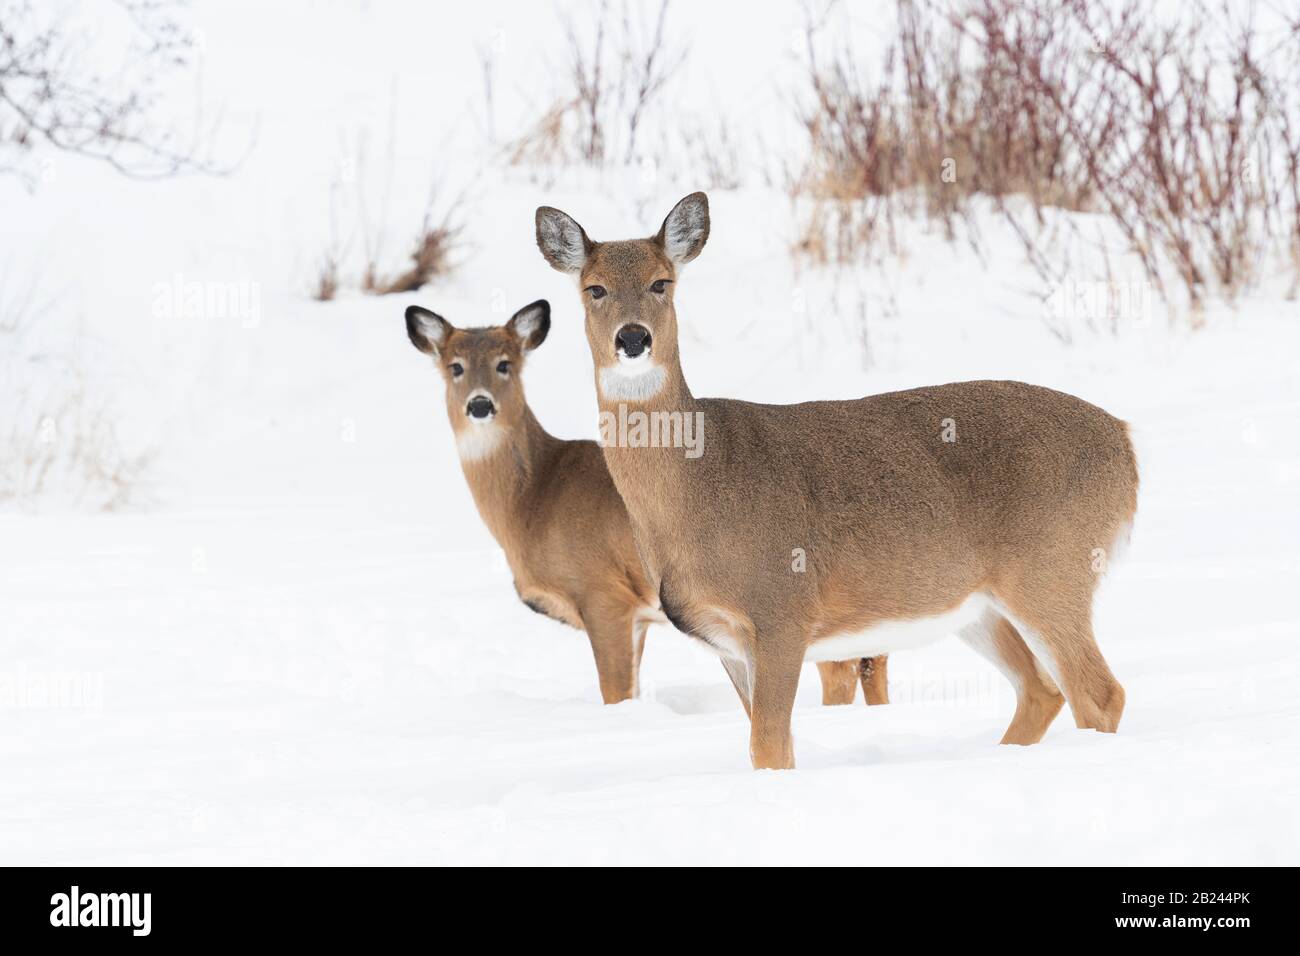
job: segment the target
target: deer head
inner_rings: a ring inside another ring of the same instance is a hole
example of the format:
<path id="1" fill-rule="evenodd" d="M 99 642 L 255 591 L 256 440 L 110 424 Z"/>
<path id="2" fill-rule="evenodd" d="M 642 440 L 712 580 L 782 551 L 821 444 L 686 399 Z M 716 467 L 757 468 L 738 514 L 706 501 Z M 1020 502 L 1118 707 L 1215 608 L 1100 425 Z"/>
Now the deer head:
<path id="1" fill-rule="evenodd" d="M 546 339 L 550 323 L 550 303 L 541 299 L 519 310 L 505 325 L 483 328 L 458 329 L 438 314 L 418 306 L 409 307 L 405 314 L 409 339 L 417 349 L 431 356 L 445 383 L 448 414 L 463 458 L 479 458 L 498 446 L 503 435 L 524 421 L 528 409 L 520 377 L 526 356 Z"/>
<path id="2" fill-rule="evenodd" d="M 601 242 L 592 241 L 578 222 L 560 210 L 542 206 L 536 213 L 536 240 L 543 255 L 556 270 L 575 276 L 582 291 L 586 331 L 603 399 L 642 402 L 657 394 L 673 370 L 679 369 L 676 316 L 673 303 L 674 285 L 683 266 L 699 255 L 709 235 L 708 201 L 704 193 L 696 192 L 679 201 L 668 215 L 657 234 L 647 239 Z"/>

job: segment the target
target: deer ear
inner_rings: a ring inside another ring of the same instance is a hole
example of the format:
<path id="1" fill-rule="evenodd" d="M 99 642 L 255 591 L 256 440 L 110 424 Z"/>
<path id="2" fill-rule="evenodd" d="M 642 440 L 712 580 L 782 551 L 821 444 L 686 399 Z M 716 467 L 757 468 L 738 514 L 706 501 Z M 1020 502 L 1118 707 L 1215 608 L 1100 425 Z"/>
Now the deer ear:
<path id="1" fill-rule="evenodd" d="M 550 306 L 547 300 L 539 300 L 520 309 L 507 323 L 506 328 L 517 337 L 524 352 L 530 352 L 542 344 L 548 335 L 550 323 Z"/>
<path id="2" fill-rule="evenodd" d="M 558 209 L 544 206 L 536 210 L 536 242 L 543 255 L 553 268 L 565 273 L 576 274 L 582 270 L 593 245 L 583 229 L 574 219 Z"/>
<path id="3" fill-rule="evenodd" d="M 695 192 L 679 201 L 665 219 L 660 231 L 654 238 L 674 264 L 683 265 L 694 259 L 702 250 L 709 236 L 710 222 L 707 196 L 702 192 Z"/>
<path id="4" fill-rule="evenodd" d="M 449 338 L 453 328 L 447 320 L 429 310 L 416 306 L 411 306 L 406 309 L 405 314 L 408 335 L 413 345 L 422 352 L 436 357 Z"/>

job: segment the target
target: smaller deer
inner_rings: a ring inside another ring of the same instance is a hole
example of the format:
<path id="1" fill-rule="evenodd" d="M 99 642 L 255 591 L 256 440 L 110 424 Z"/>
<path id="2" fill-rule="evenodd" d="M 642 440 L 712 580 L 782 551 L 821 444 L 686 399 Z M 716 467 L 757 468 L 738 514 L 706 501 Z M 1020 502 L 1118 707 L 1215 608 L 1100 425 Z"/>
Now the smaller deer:
<path id="1" fill-rule="evenodd" d="M 550 304 L 541 299 L 521 309 L 504 326 L 461 330 L 430 310 L 411 305 L 405 313 L 408 336 L 417 349 L 433 358 L 446 384 L 447 410 L 464 473 L 481 516 L 506 555 L 518 594 L 530 609 L 585 631 L 591 643 L 604 703 L 615 703 L 635 696 L 647 625 L 667 622 L 659 609 L 658 587 L 648 583 L 634 543 L 627 513 L 609 475 L 600 448 L 592 441 L 565 441 L 547 434 L 529 408 L 520 378 L 525 357 L 545 341 L 550 327 Z M 884 657 L 872 660 L 820 663 L 824 704 L 852 704 L 859 672 L 868 703 L 885 703 Z"/>
<path id="2" fill-rule="evenodd" d="M 626 512 L 595 441 L 565 441 L 548 434 L 533 415 L 526 400 L 520 375 L 526 356 L 545 341 L 550 327 L 550 304 L 541 299 L 519 310 L 504 326 L 460 330 L 430 310 L 411 305 L 405 312 L 408 335 L 415 348 L 433 357 L 445 381 L 447 409 L 462 467 L 481 517 L 505 553 L 520 598 L 530 609 L 585 631 L 592 645 L 603 701 L 609 705 L 636 696 L 638 672 L 648 623 L 663 620 L 656 592 L 647 581 L 634 544 Z"/>

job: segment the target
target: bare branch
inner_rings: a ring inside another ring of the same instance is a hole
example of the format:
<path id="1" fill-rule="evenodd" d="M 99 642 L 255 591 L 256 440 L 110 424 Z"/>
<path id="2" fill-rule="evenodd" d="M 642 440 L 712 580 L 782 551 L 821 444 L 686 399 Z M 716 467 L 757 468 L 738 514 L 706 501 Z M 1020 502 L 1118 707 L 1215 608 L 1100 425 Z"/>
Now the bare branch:
<path id="1" fill-rule="evenodd" d="M 131 33 L 112 77 L 92 71 L 82 50 L 91 42 L 85 29 L 75 29 L 62 19 L 49 19 L 47 7 L 37 8 L 28 0 L 9 0 L 0 16 L 0 171 L 14 172 L 33 184 L 32 166 L 43 147 L 104 162 L 128 177 L 152 179 L 197 172 L 216 174 L 226 173 L 201 153 L 215 131 L 196 128 L 190 143 L 179 143 L 176 134 L 159 126 L 156 117 L 160 81 L 172 72 L 188 68 L 194 52 L 194 41 L 177 19 L 175 5 L 164 0 L 101 0 L 108 14 L 114 11 L 126 19 Z"/>

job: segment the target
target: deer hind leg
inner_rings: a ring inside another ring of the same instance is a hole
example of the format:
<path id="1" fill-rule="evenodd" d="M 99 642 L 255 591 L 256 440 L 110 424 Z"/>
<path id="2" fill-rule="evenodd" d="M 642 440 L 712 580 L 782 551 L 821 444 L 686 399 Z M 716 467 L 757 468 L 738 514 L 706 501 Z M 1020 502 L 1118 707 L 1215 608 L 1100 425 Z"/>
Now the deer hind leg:
<path id="1" fill-rule="evenodd" d="M 774 641 L 770 647 L 757 646 L 750 671 L 752 678 L 750 754 L 754 769 L 793 769 L 795 764 L 790 726 L 793 707 L 803 661 L 804 648 L 801 643 L 792 642 L 786 647 Z M 756 645 L 763 638 L 759 635 Z"/>
<path id="2" fill-rule="evenodd" d="M 1005 614 L 1065 695 L 1078 727 L 1112 733 L 1117 730 L 1124 708 L 1125 694 L 1098 648 L 1091 625 L 1091 600 L 1096 581 L 1079 575 L 1077 580 L 1045 580 L 1040 576 L 995 589 L 995 595 L 1004 606 Z"/>
<path id="3" fill-rule="evenodd" d="M 1031 745 L 1040 740 L 1066 701 L 1056 684 L 1037 662 L 1033 654 L 1014 627 L 1005 617 L 990 609 L 977 621 L 961 631 L 960 636 L 965 643 L 992 663 L 1006 676 L 1016 690 L 1017 704 L 1014 716 L 1000 743 L 1004 744 Z"/>
<path id="4" fill-rule="evenodd" d="M 857 689 L 859 665 L 857 661 L 824 661 L 817 663 L 822 689 L 822 702 L 824 706 L 853 704 Z"/>
<path id="5" fill-rule="evenodd" d="M 888 659 L 887 654 L 869 658 L 862 658 L 858 663 L 858 669 L 866 703 L 870 705 L 888 704 L 887 665 Z"/>
<path id="6" fill-rule="evenodd" d="M 583 622 L 591 644 L 604 703 L 611 705 L 637 696 L 638 650 L 645 630 L 631 613 L 599 612 L 585 611 L 583 615 Z"/>

